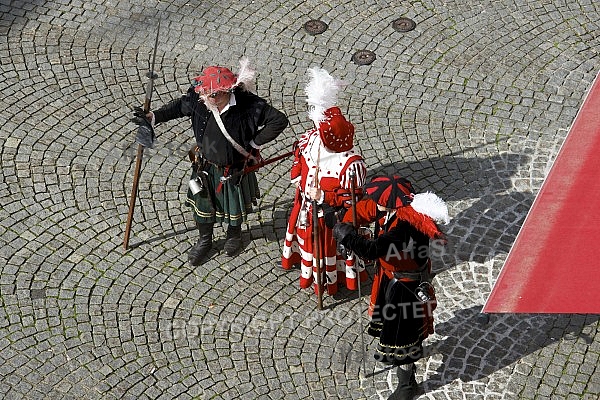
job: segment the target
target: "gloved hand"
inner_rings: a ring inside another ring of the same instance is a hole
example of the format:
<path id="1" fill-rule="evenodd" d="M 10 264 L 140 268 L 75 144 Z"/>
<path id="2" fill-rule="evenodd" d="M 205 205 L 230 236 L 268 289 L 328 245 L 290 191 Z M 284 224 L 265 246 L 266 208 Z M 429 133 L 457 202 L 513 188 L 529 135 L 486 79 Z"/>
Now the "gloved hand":
<path id="1" fill-rule="evenodd" d="M 334 226 L 333 231 L 333 236 L 337 243 L 343 244 L 344 240 L 344 239 L 350 235 L 354 234 L 356 231 L 353 225 L 348 223 L 339 223 Z"/>
<path id="2" fill-rule="evenodd" d="M 332 207 L 328 204 L 324 204 L 323 207 L 323 213 L 325 225 L 332 230 L 338 222 L 339 223 L 338 217 L 336 212 L 337 210 L 336 208 Z"/>
<path id="3" fill-rule="evenodd" d="M 251 147 L 249 159 L 250 164 L 253 165 L 259 164 L 263 162 L 263 159 L 258 148 L 252 147 Z"/>
<path id="4" fill-rule="evenodd" d="M 146 113 L 139 107 L 134 107 L 134 116 L 130 121 L 138 125 L 138 131 L 136 135 L 136 142 L 141 145 L 145 147 L 152 148 L 155 140 L 155 135 L 153 127 L 151 121 L 147 117 Z"/>
<path id="5" fill-rule="evenodd" d="M 150 122 L 149 118 L 142 108 L 138 106 L 132 108 L 133 112 L 133 117 L 129 120 L 132 122 L 138 125 L 142 125 Z"/>
<path id="6" fill-rule="evenodd" d="M 333 207 L 328 204 L 324 203 L 323 205 L 324 217 L 325 224 L 328 228 L 333 229 L 337 223 L 339 223 L 343 218 L 348 209 L 345 208 Z"/>

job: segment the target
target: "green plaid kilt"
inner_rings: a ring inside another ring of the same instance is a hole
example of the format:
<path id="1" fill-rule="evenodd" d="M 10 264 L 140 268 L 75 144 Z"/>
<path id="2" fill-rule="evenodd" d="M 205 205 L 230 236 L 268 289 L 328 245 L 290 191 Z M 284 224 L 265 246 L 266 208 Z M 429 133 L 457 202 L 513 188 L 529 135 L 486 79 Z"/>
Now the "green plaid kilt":
<path id="1" fill-rule="evenodd" d="M 192 208 L 194 212 L 194 218 L 197 223 L 213 223 L 218 222 L 238 226 L 245 222 L 248 214 L 252 212 L 252 206 L 257 204 L 257 199 L 261 197 L 255 172 L 251 172 L 242 176 L 241 179 L 229 180 L 221 183 L 220 179 L 225 172 L 224 168 L 210 164 L 207 169 L 208 175 L 208 190 L 204 192 L 204 196 L 199 193 L 194 196 L 188 188 L 186 205 Z M 195 179 L 197 175 L 194 170 L 191 179 Z"/>

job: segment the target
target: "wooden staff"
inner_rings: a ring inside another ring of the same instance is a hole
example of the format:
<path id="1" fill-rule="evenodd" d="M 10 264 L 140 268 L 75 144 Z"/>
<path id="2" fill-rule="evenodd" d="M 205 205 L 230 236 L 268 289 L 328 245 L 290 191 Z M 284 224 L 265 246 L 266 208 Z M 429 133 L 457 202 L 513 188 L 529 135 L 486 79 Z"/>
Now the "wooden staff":
<path id="1" fill-rule="evenodd" d="M 318 206 L 317 201 L 313 199 L 312 202 L 312 211 L 313 219 L 312 217 L 313 227 L 313 256 L 315 259 L 315 265 L 317 277 L 317 309 L 322 311 L 323 307 L 322 292 L 323 290 L 322 285 L 321 262 L 320 240 L 319 227 Z"/>
<path id="2" fill-rule="evenodd" d="M 136 159 L 136 163 L 129 207 L 128 216 L 125 229 L 123 246 L 126 251 L 128 249 L 128 245 L 135 206 L 142 163 L 144 148 L 143 144 L 138 144 Z M 153 89 L 153 81 L 157 78 L 157 74 L 154 71 L 160 28 L 160 20 L 159 22 L 156 36 L 152 62 L 147 77 L 149 78 L 146 89 L 145 99 L 143 109 L 144 115 L 150 112 Z"/>
<path id="3" fill-rule="evenodd" d="M 366 374 L 365 355 L 364 349 L 365 349 L 364 333 L 364 329 L 362 321 L 362 307 L 360 307 L 362 301 L 361 286 L 360 274 L 356 255 L 352 252 L 357 278 L 358 291 L 359 309 L 359 314 L 358 316 L 360 328 L 362 361 L 363 373 Z M 352 168 L 349 173 L 351 186 L 351 199 L 352 221 L 353 226 L 358 230 L 358 225 L 356 205 L 356 191 L 355 172 Z M 359 368 L 359 376 L 360 374 L 360 366 Z"/>
<path id="4" fill-rule="evenodd" d="M 284 154 L 265 160 L 260 163 L 246 167 L 243 169 L 235 172 L 225 177 L 221 177 L 220 180 L 222 182 L 230 180 L 234 182 L 240 177 L 272 163 L 276 162 L 282 159 L 290 156 L 294 154 L 294 151 L 291 151 Z"/>
<path id="5" fill-rule="evenodd" d="M 321 261 L 321 244 L 319 228 L 318 205 L 316 199 L 312 199 L 312 211 L 313 233 L 313 256 L 316 262 L 315 265 L 317 277 L 317 309 L 322 311 L 323 307 L 322 293 L 323 289 L 322 284 Z M 319 147 L 314 181 L 315 183 L 315 188 L 318 189 L 319 183 L 318 177 L 320 156 L 320 147 Z"/>

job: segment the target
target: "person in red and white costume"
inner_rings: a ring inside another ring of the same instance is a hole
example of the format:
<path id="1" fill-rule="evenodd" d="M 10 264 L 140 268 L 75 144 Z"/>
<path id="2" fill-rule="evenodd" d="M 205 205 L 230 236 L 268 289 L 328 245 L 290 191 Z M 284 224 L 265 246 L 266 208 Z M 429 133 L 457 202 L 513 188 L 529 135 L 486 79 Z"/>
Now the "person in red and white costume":
<path id="1" fill-rule="evenodd" d="M 362 157 L 354 147 L 354 126 L 343 115 L 339 107 L 335 106 L 337 99 L 337 94 L 343 83 L 330 75 L 326 70 L 319 68 L 309 68 L 309 72 L 311 79 L 305 90 L 309 107 L 309 116 L 316 126 L 303 134 L 296 145 L 295 157 L 291 171 L 291 181 L 296 187 L 296 193 L 287 228 L 282 257 L 282 268 L 288 269 L 301 265 L 300 288 L 308 288 L 314 283 L 317 291 L 316 261 L 314 249 L 315 242 L 313 232 L 313 201 L 316 199 L 319 225 L 318 232 L 321 245 L 320 260 L 321 271 L 324 271 L 322 282 L 328 294 L 333 295 L 337 292 L 339 284 L 353 290 L 357 288 L 357 268 L 363 282 L 368 278 L 362 262 L 355 262 L 353 257 L 344 258 L 338 253 L 331 227 L 326 226 L 324 219 L 324 210 L 349 208 L 351 203 L 352 178 L 356 187 L 361 187 L 364 183 L 366 175 L 366 165 Z"/>

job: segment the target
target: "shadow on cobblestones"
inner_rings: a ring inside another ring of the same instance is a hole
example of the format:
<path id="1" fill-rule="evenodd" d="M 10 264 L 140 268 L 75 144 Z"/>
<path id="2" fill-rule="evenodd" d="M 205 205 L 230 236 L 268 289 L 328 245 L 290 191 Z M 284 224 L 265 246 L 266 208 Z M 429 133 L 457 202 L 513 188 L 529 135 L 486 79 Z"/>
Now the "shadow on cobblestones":
<path id="1" fill-rule="evenodd" d="M 293 200 L 291 197 L 268 205 L 274 209 L 272 212 L 270 210 L 260 210 L 261 214 L 264 211 L 269 213 L 268 219 L 262 219 L 257 222 L 259 223 L 250 223 L 248 228 L 251 232 L 256 230 L 256 235 L 252 234 L 252 240 L 259 237 L 272 242 L 281 242 L 284 240 L 290 211 L 293 204 Z"/>
<path id="2" fill-rule="evenodd" d="M 517 170 L 530 161 L 527 155 L 506 153 L 490 157 L 482 157 L 449 156 L 411 162 L 392 163 L 373 171 L 373 175 L 397 173 L 410 179 L 418 192 L 432 191 L 442 197 L 449 205 L 452 219 L 449 225 L 442 227 L 449 237 L 449 243 L 446 247 L 442 263 L 437 263 L 436 272 L 447 270 L 464 261 L 484 262 L 498 255 L 508 253 L 512 244 L 535 197 L 534 193 L 515 191 L 513 182 Z M 452 209 L 463 210 L 452 216 Z"/>
<path id="3" fill-rule="evenodd" d="M 194 226 L 190 226 L 183 229 L 176 230 L 162 235 L 152 237 L 148 239 L 137 242 L 129 246 L 131 249 L 158 242 L 161 242 L 167 239 L 181 235 L 183 235 L 196 229 Z"/>
<path id="4" fill-rule="evenodd" d="M 597 324 L 600 315 L 563 315 L 493 314 L 488 324 L 480 321 L 481 305 L 456 311 L 453 318 L 436 325 L 436 334 L 445 338 L 430 345 L 426 349 L 439 366 L 434 374 L 424 379 L 424 386 L 427 391 L 433 391 L 459 378 L 463 382 L 482 380 L 487 383 L 485 378 L 497 371 L 513 364 L 542 349 L 558 342 L 571 342 L 581 346 L 584 352 L 594 340 L 584 330 L 585 326 Z M 541 362 L 536 359 L 530 363 L 546 364 L 546 367 L 553 362 L 559 363 L 561 370 L 565 367 L 566 361 L 546 359 Z M 501 388 L 497 388 L 499 393 L 505 392 Z"/>

